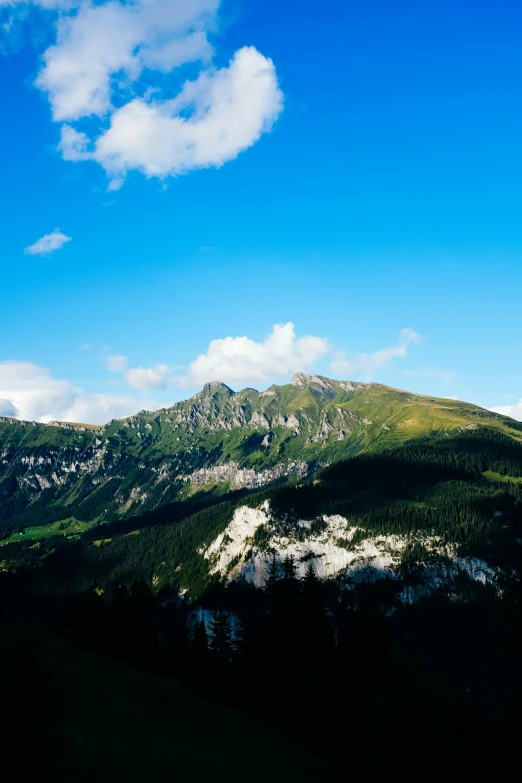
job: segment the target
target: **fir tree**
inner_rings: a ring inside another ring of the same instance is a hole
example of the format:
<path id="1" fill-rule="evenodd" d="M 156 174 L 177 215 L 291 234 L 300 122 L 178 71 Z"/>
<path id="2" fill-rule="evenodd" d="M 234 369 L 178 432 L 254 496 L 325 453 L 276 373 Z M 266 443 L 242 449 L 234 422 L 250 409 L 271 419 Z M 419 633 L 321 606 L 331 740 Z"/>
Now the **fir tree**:
<path id="1" fill-rule="evenodd" d="M 281 577 L 281 569 L 280 564 L 275 553 L 273 553 L 271 557 L 267 562 L 266 571 L 267 569 L 266 588 L 270 593 L 274 587 L 279 581 Z"/>
<path id="2" fill-rule="evenodd" d="M 234 648 L 232 627 L 231 620 L 229 613 L 223 610 L 219 610 L 213 615 L 210 627 L 210 642 L 209 649 L 215 661 L 221 664 L 229 665 L 232 662 L 235 650 Z"/>
<path id="3" fill-rule="evenodd" d="M 296 579 L 296 568 L 295 559 L 293 555 L 287 555 L 283 561 L 283 578 L 286 580 L 292 580 Z"/>

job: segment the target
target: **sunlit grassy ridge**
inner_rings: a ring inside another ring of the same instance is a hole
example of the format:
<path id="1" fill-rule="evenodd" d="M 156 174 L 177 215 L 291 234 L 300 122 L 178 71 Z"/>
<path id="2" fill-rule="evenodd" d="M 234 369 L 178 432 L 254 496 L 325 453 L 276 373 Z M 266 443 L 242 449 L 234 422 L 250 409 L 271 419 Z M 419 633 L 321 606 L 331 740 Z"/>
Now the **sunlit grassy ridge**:
<path id="1" fill-rule="evenodd" d="M 362 393 L 357 394 L 350 400 L 340 404 L 341 408 L 354 411 L 364 418 L 372 420 L 373 426 L 372 434 L 377 434 L 374 427 L 386 425 L 395 436 L 400 440 L 422 437 L 430 433 L 449 432 L 463 428 L 471 429 L 478 426 L 487 426 L 521 440 L 522 434 L 516 422 L 475 406 L 456 401 L 417 395 L 379 385 L 372 385 Z"/>

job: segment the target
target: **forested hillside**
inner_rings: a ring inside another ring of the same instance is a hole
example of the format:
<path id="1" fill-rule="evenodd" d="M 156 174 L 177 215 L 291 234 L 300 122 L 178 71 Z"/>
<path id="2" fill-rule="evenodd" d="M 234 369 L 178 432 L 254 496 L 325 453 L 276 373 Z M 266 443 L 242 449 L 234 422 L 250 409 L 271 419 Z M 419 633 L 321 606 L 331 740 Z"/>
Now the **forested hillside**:
<path id="1" fill-rule="evenodd" d="M 452 438 L 436 435 L 353 457 L 315 473 L 308 481 L 253 490 L 239 490 L 224 496 L 217 492 L 196 493 L 187 501 L 168 504 L 155 511 L 85 529 L 46 527 L 5 538 L 1 550 L 5 569 L 39 565 L 38 573 L 58 591 L 85 589 L 92 585 L 105 589 L 108 584 L 130 584 L 138 578 L 155 587 L 187 591 L 192 598 L 198 598 L 208 585 L 228 575 L 211 571 L 211 563 L 206 551 L 243 507 L 271 510 L 252 532 L 248 538 L 251 557 L 254 547 L 266 560 L 274 550 L 275 534 L 305 544 L 320 534 L 326 542 L 348 552 L 366 540 L 391 537 L 402 542 L 395 572 L 409 563 L 447 562 L 449 557 L 480 558 L 494 569 L 509 569 L 522 518 L 522 443 L 498 432 L 483 428 L 457 433 Z M 325 520 L 336 517 L 346 520 L 351 538 L 338 533 L 324 539 L 329 527 Z M 325 551 L 303 553 L 303 562 L 311 559 L 319 566 Z M 238 542 L 231 560 L 245 548 L 244 541 Z"/>

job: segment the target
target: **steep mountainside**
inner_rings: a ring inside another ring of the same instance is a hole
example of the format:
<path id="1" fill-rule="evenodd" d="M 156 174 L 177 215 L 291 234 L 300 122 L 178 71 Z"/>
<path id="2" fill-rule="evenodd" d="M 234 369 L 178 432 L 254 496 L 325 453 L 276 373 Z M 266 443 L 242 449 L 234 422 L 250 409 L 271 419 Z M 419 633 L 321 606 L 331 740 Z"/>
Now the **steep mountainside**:
<path id="1" fill-rule="evenodd" d="M 237 393 L 221 383 L 208 384 L 193 398 L 156 412 L 146 412 L 99 427 L 60 423 L 45 425 L 0 418 L 0 529 L 10 532 L 31 526 L 49 525 L 76 532 L 94 524 L 138 515 L 220 485 L 220 490 L 261 487 L 279 479 L 303 480 L 326 466 L 359 453 L 391 449 L 411 439 L 432 436 L 450 437 L 466 432 L 481 430 L 506 436 L 516 442 L 522 441 L 522 424 L 466 403 L 416 395 L 375 384 L 352 383 L 298 373 L 287 386 L 273 386 L 262 393 L 250 388 Z"/>

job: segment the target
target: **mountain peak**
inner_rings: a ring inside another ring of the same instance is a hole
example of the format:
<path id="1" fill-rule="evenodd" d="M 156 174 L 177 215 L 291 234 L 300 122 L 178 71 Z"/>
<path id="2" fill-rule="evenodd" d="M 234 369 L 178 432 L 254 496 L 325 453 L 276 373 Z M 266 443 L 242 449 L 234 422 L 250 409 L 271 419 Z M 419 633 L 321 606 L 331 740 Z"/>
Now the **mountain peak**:
<path id="1" fill-rule="evenodd" d="M 303 372 L 296 372 L 293 377 L 291 381 L 291 385 L 298 387 L 303 388 L 312 380 L 312 376 L 309 375 Z"/>
<path id="2" fill-rule="evenodd" d="M 232 397 L 235 393 L 231 388 L 224 383 L 219 381 L 213 381 L 205 384 L 201 393 L 199 394 L 210 395 L 214 394 L 217 392 L 223 392 Z"/>
<path id="3" fill-rule="evenodd" d="M 314 374 L 315 375 L 310 375 L 303 372 L 296 372 L 291 380 L 291 384 L 299 388 L 303 388 L 311 382 L 315 385 L 324 389 L 333 389 L 339 382 L 326 377 Z"/>

